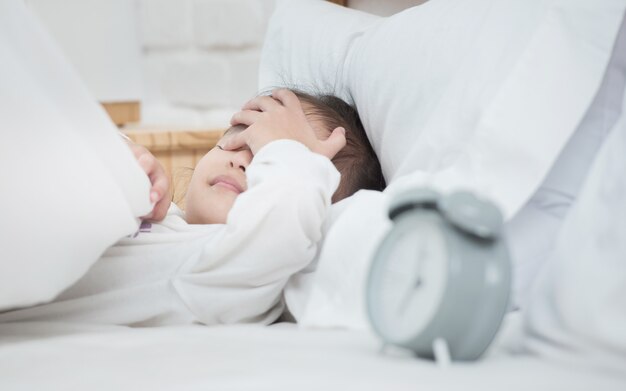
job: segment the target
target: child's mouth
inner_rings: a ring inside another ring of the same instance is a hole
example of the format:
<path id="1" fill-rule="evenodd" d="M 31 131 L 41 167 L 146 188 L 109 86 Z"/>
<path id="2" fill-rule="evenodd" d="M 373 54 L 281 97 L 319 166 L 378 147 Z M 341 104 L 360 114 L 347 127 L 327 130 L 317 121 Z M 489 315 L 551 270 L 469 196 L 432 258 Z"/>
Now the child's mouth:
<path id="1" fill-rule="evenodd" d="M 233 179 L 227 176 L 218 176 L 209 184 L 212 186 L 219 186 L 236 193 L 239 194 L 243 192 L 243 190 L 239 184 Z"/>

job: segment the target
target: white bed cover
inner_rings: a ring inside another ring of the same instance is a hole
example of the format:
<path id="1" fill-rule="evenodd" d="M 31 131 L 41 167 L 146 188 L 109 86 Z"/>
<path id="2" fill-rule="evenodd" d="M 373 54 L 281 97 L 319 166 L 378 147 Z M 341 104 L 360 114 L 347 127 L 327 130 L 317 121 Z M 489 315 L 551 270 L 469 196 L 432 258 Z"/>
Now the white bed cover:
<path id="1" fill-rule="evenodd" d="M 590 367 L 547 361 L 519 352 L 520 320 L 516 313 L 508 318 L 498 341 L 482 361 L 441 367 L 430 361 L 417 359 L 397 350 L 381 354 L 379 342 L 370 333 L 353 331 L 301 329 L 293 324 L 280 324 L 269 327 L 246 325 L 212 327 L 198 326 L 135 329 L 115 326 L 85 326 L 49 323 L 17 323 L 0 325 L 0 390 L 117 390 L 122 389 L 145 390 L 453 390 L 609 390 L 626 390 L 626 375 L 593 371 Z"/>

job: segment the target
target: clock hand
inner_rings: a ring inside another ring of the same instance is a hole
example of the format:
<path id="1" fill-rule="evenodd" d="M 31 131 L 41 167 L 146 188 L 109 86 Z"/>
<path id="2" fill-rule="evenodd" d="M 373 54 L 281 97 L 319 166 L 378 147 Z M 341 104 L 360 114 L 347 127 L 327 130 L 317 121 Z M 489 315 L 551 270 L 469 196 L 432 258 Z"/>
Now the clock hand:
<path id="1" fill-rule="evenodd" d="M 428 252 L 428 248 L 424 246 L 420 246 L 418 254 L 418 262 L 416 274 L 416 278 L 413 284 L 413 290 L 414 290 L 421 287 L 422 283 L 422 270 L 423 264 L 425 261 L 429 256 Z"/>
<path id="2" fill-rule="evenodd" d="M 418 257 L 417 255 L 418 262 L 415 281 L 411 285 L 405 294 L 398 308 L 398 315 L 404 312 L 415 290 L 421 287 L 422 283 L 422 277 L 421 279 L 422 269 L 422 264 L 424 260 L 427 256 L 427 252 L 422 245 L 420 246 L 418 252 Z"/>

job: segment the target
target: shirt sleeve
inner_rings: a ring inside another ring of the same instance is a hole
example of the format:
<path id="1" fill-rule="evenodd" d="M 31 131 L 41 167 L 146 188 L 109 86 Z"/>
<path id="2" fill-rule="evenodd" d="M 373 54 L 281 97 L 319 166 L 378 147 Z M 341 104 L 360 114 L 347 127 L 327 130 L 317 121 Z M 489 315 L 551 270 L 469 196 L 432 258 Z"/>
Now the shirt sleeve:
<path id="1" fill-rule="evenodd" d="M 271 323 L 279 316 L 283 309 L 282 291 L 290 276 L 307 266 L 315 257 L 322 234 L 322 227 L 340 178 L 339 173 L 328 158 L 312 152 L 302 144 L 291 140 L 276 140 L 259 150 L 247 170 L 248 190 L 238 196 L 228 216 L 226 225 L 221 232 L 208 240 L 197 259 L 192 259 L 184 266 L 184 270 L 172 283 L 184 302 L 201 322 L 207 324 L 245 322 Z"/>

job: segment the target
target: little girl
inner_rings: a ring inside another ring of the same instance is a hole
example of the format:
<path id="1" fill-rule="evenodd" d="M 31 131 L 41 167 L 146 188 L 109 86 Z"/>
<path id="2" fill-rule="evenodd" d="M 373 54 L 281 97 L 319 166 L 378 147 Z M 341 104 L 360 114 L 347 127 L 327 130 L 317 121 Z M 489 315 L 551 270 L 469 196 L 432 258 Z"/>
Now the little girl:
<path id="1" fill-rule="evenodd" d="M 138 232 L 110 247 L 84 277 L 50 303 L 0 314 L 0 321 L 50 320 L 144 326 L 197 323 L 208 324 L 244 322 L 272 323 L 284 310 L 283 289 L 290 276 L 304 268 L 316 255 L 324 219 L 332 201 L 348 196 L 360 188 L 381 189 L 384 185 L 379 164 L 355 112 L 344 102 L 329 96 L 318 98 L 285 90 L 275 90 L 271 96 L 260 96 L 250 101 L 230 120 L 233 126 L 197 164 L 186 195 L 186 213 L 172 204 L 165 219 L 160 224 L 144 222 Z M 339 172 L 333 163 L 342 171 L 341 186 Z"/>

